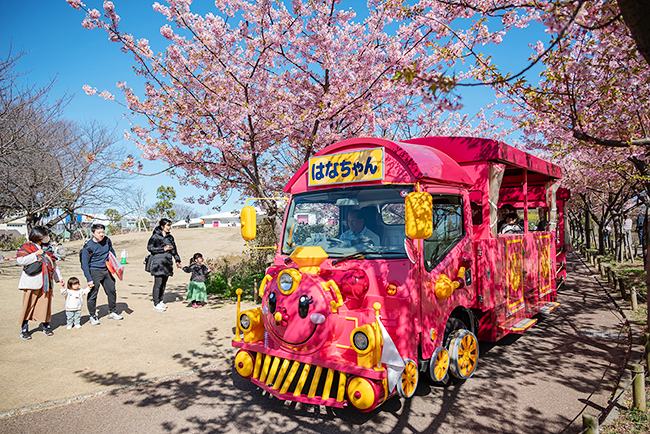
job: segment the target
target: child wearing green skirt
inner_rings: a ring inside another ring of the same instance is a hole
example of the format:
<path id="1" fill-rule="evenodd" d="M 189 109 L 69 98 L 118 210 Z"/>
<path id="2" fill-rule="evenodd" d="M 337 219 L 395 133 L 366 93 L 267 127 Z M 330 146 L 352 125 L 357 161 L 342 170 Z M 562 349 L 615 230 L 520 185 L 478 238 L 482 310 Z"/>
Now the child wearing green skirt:
<path id="1" fill-rule="evenodd" d="M 184 272 L 191 273 L 191 280 L 189 284 L 186 299 L 191 302 L 192 307 L 201 307 L 207 300 L 207 290 L 204 282 L 208 273 L 212 271 L 203 264 L 204 259 L 201 253 L 195 253 L 190 261 L 190 265 L 182 268 Z"/>

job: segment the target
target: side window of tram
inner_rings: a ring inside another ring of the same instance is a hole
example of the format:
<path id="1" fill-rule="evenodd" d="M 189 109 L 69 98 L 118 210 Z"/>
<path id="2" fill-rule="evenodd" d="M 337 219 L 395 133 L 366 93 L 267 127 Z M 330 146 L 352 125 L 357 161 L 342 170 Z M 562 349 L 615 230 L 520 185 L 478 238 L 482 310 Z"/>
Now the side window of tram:
<path id="1" fill-rule="evenodd" d="M 484 224 L 483 223 L 483 210 L 482 205 L 478 202 L 471 202 L 470 205 L 471 205 L 472 219 L 472 224 L 475 226 Z"/>
<path id="2" fill-rule="evenodd" d="M 462 197 L 449 195 L 434 195 L 433 202 L 433 232 L 432 236 L 424 241 L 424 257 L 426 268 L 430 270 L 435 267 L 458 242 L 464 237 L 465 233 L 463 213 Z"/>

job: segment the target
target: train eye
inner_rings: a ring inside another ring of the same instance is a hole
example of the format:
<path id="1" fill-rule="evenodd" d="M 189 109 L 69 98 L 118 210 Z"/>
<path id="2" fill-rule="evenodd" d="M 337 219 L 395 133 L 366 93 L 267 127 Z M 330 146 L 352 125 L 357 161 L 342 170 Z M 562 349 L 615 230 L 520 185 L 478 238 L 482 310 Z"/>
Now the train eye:
<path id="1" fill-rule="evenodd" d="M 302 318 L 306 318 L 308 314 L 309 310 L 309 305 L 313 303 L 313 297 L 307 297 L 306 295 L 302 295 L 299 300 L 299 308 L 298 312 L 300 317 Z"/>
<path id="2" fill-rule="evenodd" d="M 269 310 L 271 314 L 275 313 L 276 307 L 276 302 L 277 302 L 276 298 L 276 294 L 275 292 L 271 292 L 269 295 L 268 300 L 268 304 Z"/>

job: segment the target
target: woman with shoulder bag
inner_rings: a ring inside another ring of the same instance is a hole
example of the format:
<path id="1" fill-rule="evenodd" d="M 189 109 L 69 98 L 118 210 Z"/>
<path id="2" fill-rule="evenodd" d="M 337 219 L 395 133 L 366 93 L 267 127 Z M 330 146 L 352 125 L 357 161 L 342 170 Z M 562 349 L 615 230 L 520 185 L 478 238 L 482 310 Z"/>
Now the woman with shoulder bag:
<path id="1" fill-rule="evenodd" d="M 150 273 L 154 277 L 153 296 L 154 310 L 163 313 L 166 309 L 163 298 L 168 278 L 173 275 L 174 259 L 178 268 L 182 268 L 180 255 L 178 255 L 174 239 L 170 233 L 171 229 L 171 221 L 163 217 L 159 222 L 148 242 L 147 249 L 151 254 L 150 260 Z"/>
<path id="2" fill-rule="evenodd" d="M 24 292 L 21 319 L 21 330 L 20 337 L 25 340 L 31 339 L 28 323 L 29 320 L 41 321 L 43 328 L 43 332 L 47 337 L 53 335 L 50 325 L 53 281 L 58 281 L 63 287 L 64 283 L 54 257 L 51 251 L 44 250 L 50 240 L 48 229 L 42 226 L 36 226 L 30 231 L 29 240 L 18 249 L 16 263 L 24 267 L 20 277 L 18 288 Z"/>

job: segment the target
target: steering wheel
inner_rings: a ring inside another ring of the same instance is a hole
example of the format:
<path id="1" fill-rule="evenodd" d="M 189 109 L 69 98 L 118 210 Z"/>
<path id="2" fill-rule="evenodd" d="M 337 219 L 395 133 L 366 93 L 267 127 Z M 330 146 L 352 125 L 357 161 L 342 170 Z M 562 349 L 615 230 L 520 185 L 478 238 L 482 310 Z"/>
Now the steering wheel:
<path id="1" fill-rule="evenodd" d="M 350 244 L 345 241 L 332 237 L 326 237 L 326 239 L 327 243 L 333 247 L 350 247 Z"/>

